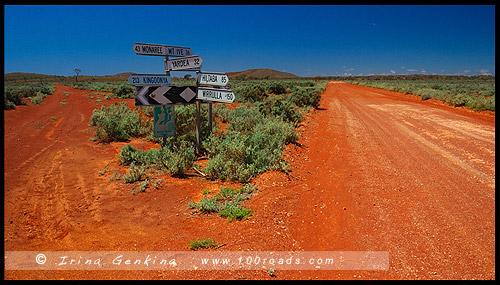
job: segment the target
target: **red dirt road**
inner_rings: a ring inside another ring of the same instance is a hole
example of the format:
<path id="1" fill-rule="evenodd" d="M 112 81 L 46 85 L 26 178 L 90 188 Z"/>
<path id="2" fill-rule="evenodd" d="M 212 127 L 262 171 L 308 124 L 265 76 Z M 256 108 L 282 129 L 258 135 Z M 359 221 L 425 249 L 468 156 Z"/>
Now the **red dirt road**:
<path id="1" fill-rule="evenodd" d="M 6 271 L 4 277 L 12 279 L 240 279 L 495 279 L 495 117 L 420 100 L 413 96 L 343 83 L 331 82 L 323 96 L 319 110 L 314 110 L 301 128 L 300 146 L 290 144 L 285 152 L 291 170 L 290 175 L 270 171 L 251 181 L 259 187 L 254 196 L 244 204 L 255 213 L 248 220 L 229 223 L 219 216 L 193 214 L 187 206 L 188 201 L 202 199 L 201 189 L 208 185 L 216 189 L 222 183 L 214 183 L 194 174 L 184 180 L 163 175 L 159 188 L 132 195 L 131 186 L 108 178 L 115 171 L 125 173 L 126 169 L 119 165 L 115 156 L 125 143 L 98 144 L 89 140 L 94 133 L 88 122 L 96 102 L 85 95 L 92 92 L 56 85 L 56 92 L 38 106 L 27 105 L 4 113 L 5 145 L 4 246 L 7 251 L 45 251 L 52 250 L 85 251 L 184 251 L 191 240 L 209 237 L 224 245 L 215 251 L 389 251 L 390 270 L 386 271 L 277 271 L 272 278 L 265 270 L 259 271 Z M 134 140 L 133 144 L 147 149 L 153 145 Z M 98 175 L 107 165 L 109 170 L 105 175 Z M 112 100 L 102 100 L 108 106 Z"/>

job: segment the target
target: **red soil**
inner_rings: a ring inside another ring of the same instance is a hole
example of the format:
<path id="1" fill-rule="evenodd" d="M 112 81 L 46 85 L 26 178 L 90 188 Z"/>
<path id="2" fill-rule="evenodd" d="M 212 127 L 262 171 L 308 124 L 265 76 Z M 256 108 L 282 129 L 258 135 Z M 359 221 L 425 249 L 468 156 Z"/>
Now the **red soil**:
<path id="1" fill-rule="evenodd" d="M 248 220 L 230 222 L 218 216 L 193 214 L 187 202 L 203 198 L 201 188 L 208 186 L 215 190 L 220 185 L 239 185 L 208 181 L 195 173 L 183 179 L 162 175 L 160 186 L 132 195 L 132 185 L 108 179 L 113 172 L 127 173 L 115 156 L 125 143 L 98 144 L 90 140 L 94 130 L 87 125 L 97 102 L 81 93 L 93 93 L 58 85 L 54 94 L 47 97 L 41 105 L 26 105 L 4 113 L 5 192 L 4 197 L 4 247 L 9 251 L 185 251 L 191 240 L 211 238 L 224 245 L 218 251 L 389 251 L 390 267 L 389 271 L 277 271 L 274 278 L 264 271 L 5 271 L 4 279 L 306 279 L 495 279 L 495 116 L 490 113 L 476 113 L 388 91 L 336 82 L 330 82 L 318 110 L 312 111 L 300 129 L 300 144 L 288 146 L 284 155 L 290 164 L 291 173 L 267 172 L 252 181 L 258 188 L 255 195 L 244 204 L 254 212 Z M 147 149 L 155 145 L 133 139 L 133 145 Z M 110 170 L 103 175 L 98 173 L 106 168 Z M 108 106 L 114 100 L 102 100 Z M 134 100 L 126 100 L 131 107 Z M 60 105 L 65 98 L 68 104 Z"/>

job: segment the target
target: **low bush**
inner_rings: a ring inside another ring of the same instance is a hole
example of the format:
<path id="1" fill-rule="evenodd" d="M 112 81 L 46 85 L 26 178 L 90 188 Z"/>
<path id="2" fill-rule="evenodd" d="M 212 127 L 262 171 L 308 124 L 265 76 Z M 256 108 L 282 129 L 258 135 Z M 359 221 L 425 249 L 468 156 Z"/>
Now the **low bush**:
<path id="1" fill-rule="evenodd" d="M 122 165 L 130 165 L 133 163 L 137 165 L 143 165 L 147 166 L 152 165 L 157 163 L 158 159 L 158 150 L 152 149 L 149 151 L 142 151 L 131 145 L 126 145 L 121 148 L 117 156 L 119 160 Z"/>
<path id="2" fill-rule="evenodd" d="M 143 119 L 139 114 L 138 110 L 130 110 L 126 102 L 116 103 L 106 108 L 103 106 L 99 109 L 94 110 L 90 120 L 90 126 L 95 126 L 96 128 L 95 137 L 99 140 L 104 142 L 117 141 L 124 141 L 129 139 L 132 137 L 140 137 L 145 135 L 149 132 L 151 132 L 152 126 L 150 120 Z"/>
<path id="3" fill-rule="evenodd" d="M 245 105 L 239 105 L 234 111 L 229 114 L 228 118 L 231 123 L 228 127 L 226 132 L 212 135 L 203 142 L 209 160 L 204 171 L 210 179 L 233 180 L 243 182 L 248 182 L 251 178 L 268 170 L 285 170 L 287 166 L 281 155 L 285 145 L 296 141 L 299 137 L 295 132 L 295 128 L 293 124 L 284 121 L 279 117 L 267 116 L 259 112 L 258 108 Z"/>
<path id="4" fill-rule="evenodd" d="M 322 90 L 318 88 L 314 87 L 304 87 L 306 88 L 302 88 L 295 91 L 290 95 L 290 99 L 292 103 L 299 107 L 306 107 L 310 106 L 311 107 L 318 108 L 320 102 Z"/>
<path id="5" fill-rule="evenodd" d="M 235 220 L 243 220 L 248 218 L 252 214 L 251 210 L 241 206 L 241 202 L 248 199 L 250 195 L 257 187 L 248 184 L 238 189 L 222 186 L 219 189 L 217 195 L 210 197 L 204 197 L 197 203 L 193 201 L 189 202 L 188 205 L 191 209 L 195 209 L 203 213 L 217 213 L 221 216 L 228 219 L 229 222 Z"/>
<path id="6" fill-rule="evenodd" d="M 243 102 L 257 102 L 262 101 L 268 96 L 264 88 L 258 85 L 254 85 L 252 84 L 250 85 L 244 86 L 240 88 L 235 88 L 234 93 L 237 94 L 237 100 Z"/>
<path id="7" fill-rule="evenodd" d="M 26 105 L 25 98 L 29 98 L 34 104 L 40 104 L 45 96 L 52 94 L 55 90 L 54 85 L 50 83 L 32 82 L 27 82 L 21 84 L 17 83 L 13 83 L 5 84 L 4 89 L 4 109 L 15 109 L 15 105 Z"/>
<path id="8" fill-rule="evenodd" d="M 271 115 L 275 116 L 280 117 L 285 121 L 296 124 L 300 122 L 302 119 L 304 111 L 300 108 L 293 104 L 287 95 L 282 95 L 280 96 L 273 96 L 262 102 L 258 102 L 255 104 L 259 109 L 260 112 L 266 115 Z"/>
<path id="9" fill-rule="evenodd" d="M 184 175 L 186 171 L 192 167 L 196 157 L 194 151 L 194 145 L 188 141 L 174 140 L 170 140 L 167 144 L 159 149 L 152 149 L 148 151 L 140 150 L 131 145 L 127 145 L 121 148 L 121 149 L 117 156 L 122 165 L 139 165 L 150 168 L 162 169 L 169 172 L 172 176 L 180 176 Z"/>
<path id="10" fill-rule="evenodd" d="M 190 241 L 189 244 L 188 248 L 192 250 L 196 250 L 200 249 L 205 248 L 217 247 L 219 245 L 215 241 L 209 238 L 199 241 L 201 240 L 198 240 Z"/>
<path id="11" fill-rule="evenodd" d="M 15 104 L 7 99 L 6 99 L 4 95 L 4 110 L 15 109 L 16 109 L 16 104 Z"/>
<path id="12" fill-rule="evenodd" d="M 31 97 L 29 97 L 29 98 L 32 103 L 37 105 L 41 103 L 46 96 L 46 94 L 40 92 L 36 92 L 36 95 Z"/>
<path id="13" fill-rule="evenodd" d="M 279 81 L 271 81 L 271 82 L 268 88 L 268 93 L 279 95 L 280 94 L 286 94 L 287 92 L 287 90 L 286 85 Z"/>
<path id="14" fill-rule="evenodd" d="M 226 203 L 223 210 L 219 212 L 221 216 L 227 218 L 230 222 L 235 219 L 238 220 L 244 220 L 251 216 L 252 211 L 249 209 L 244 208 L 237 204 L 231 203 Z"/>
<path id="15" fill-rule="evenodd" d="M 136 166 L 133 162 L 130 166 L 129 171 L 130 172 L 123 175 L 123 180 L 127 183 L 132 183 L 137 181 L 141 181 L 144 179 L 142 178 L 146 176 L 146 168 L 143 166 Z"/>
<path id="16" fill-rule="evenodd" d="M 182 176 L 189 169 L 193 166 L 196 156 L 194 150 L 194 144 L 188 141 L 179 141 L 179 140 L 175 143 L 171 143 L 166 146 L 161 148 L 158 153 L 158 160 L 161 164 L 164 167 L 174 176 Z"/>
<path id="17" fill-rule="evenodd" d="M 461 106 L 465 106 L 468 102 L 468 99 L 466 95 L 462 93 L 458 94 L 454 95 L 456 96 L 451 96 L 447 101 L 453 106 L 457 107 Z"/>
<path id="18" fill-rule="evenodd" d="M 23 94 L 19 92 L 14 89 L 6 89 L 4 95 L 4 100 L 9 104 L 5 104 L 11 107 L 12 107 L 12 104 L 17 105 L 26 105 Z M 15 106 L 14 108 L 11 109 L 15 109 Z"/>
<path id="19" fill-rule="evenodd" d="M 115 97 L 120 98 L 135 98 L 135 91 L 134 87 L 127 83 L 125 83 L 123 84 L 118 86 L 114 88 L 112 92 L 114 93 Z"/>

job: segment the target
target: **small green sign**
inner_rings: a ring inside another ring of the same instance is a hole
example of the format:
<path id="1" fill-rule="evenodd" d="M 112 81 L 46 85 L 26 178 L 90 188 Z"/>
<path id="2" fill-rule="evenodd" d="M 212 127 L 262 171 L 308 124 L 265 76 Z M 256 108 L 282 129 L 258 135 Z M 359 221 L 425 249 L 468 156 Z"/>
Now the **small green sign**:
<path id="1" fill-rule="evenodd" d="M 154 137 L 158 138 L 175 136 L 175 126 L 174 106 L 154 106 Z"/>

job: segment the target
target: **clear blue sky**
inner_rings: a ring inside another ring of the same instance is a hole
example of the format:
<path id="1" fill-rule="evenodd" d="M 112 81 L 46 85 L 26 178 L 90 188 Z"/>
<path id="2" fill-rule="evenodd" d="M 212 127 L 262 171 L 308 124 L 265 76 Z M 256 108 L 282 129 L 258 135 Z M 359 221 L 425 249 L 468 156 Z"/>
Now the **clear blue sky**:
<path id="1" fill-rule="evenodd" d="M 25 72 L 58 75 L 74 75 L 73 68 L 81 69 L 81 75 L 107 75 L 125 72 L 148 73 L 164 73 L 163 57 L 136 55 L 132 49 L 134 43 L 149 43 L 189 47 L 203 59 L 202 71 L 230 72 L 258 68 L 270 68 L 303 76 L 394 74 L 495 74 L 495 6 L 483 6 L 275 6 L 62 6 L 4 6 L 4 49 L 4 73 Z M 183 76 L 179 71 L 173 76 Z"/>

